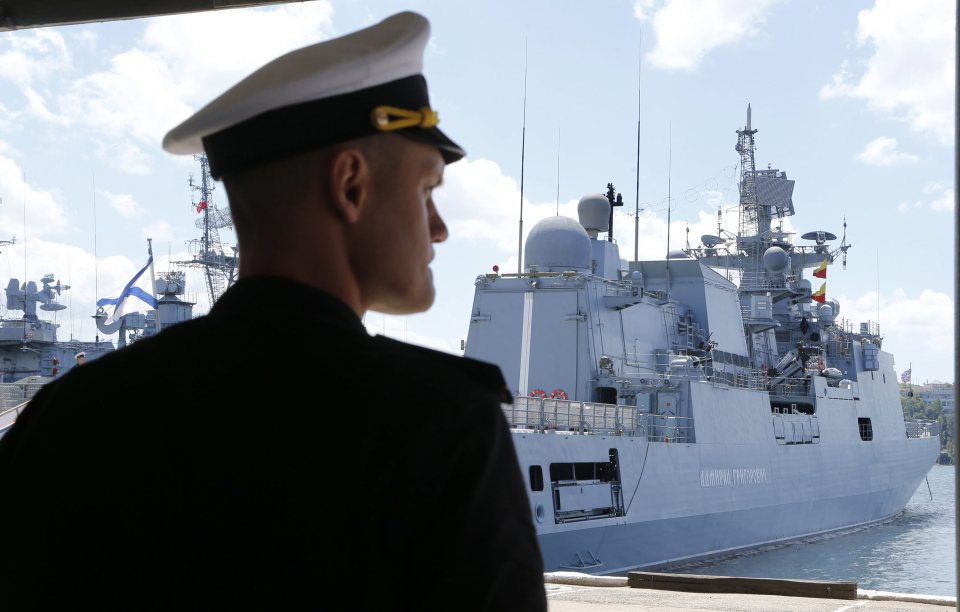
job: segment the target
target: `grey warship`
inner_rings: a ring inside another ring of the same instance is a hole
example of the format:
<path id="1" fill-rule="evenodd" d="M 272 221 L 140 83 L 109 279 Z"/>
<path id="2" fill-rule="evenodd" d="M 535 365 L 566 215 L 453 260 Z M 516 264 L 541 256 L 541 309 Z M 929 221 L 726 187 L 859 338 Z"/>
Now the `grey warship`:
<path id="1" fill-rule="evenodd" d="M 21 281 L 12 277 L 5 288 L 5 304 L 8 316 L 0 319 L 0 437 L 13 424 L 23 407 L 44 384 L 76 365 L 75 354 L 85 352 L 89 360 L 116 349 L 111 341 L 98 338 L 92 341 L 59 340 L 57 334 L 59 324 L 54 321 L 40 318 L 38 311 L 56 313 L 68 308 L 59 299 L 71 286 L 63 284 L 52 274 L 46 274 L 39 281 Z M 16 311 L 22 312 L 20 318 L 9 314 Z M 13 241 L 4 241 L 0 244 L 9 244 Z"/>
<path id="2" fill-rule="evenodd" d="M 186 300 L 186 272 L 181 269 L 159 272 L 151 282 L 156 308 L 144 311 L 138 309 L 110 322 L 103 308 L 99 307 L 93 316 L 98 332 L 93 341 L 57 340 L 58 323 L 40 318 L 37 311 L 58 312 L 67 308 L 58 299 L 71 286 L 63 284 L 52 274 L 45 275 L 38 284 L 32 281 L 22 283 L 16 278 L 10 279 L 5 293 L 7 311 L 23 311 L 22 317 L 0 318 L 0 436 L 4 435 L 36 392 L 45 384 L 76 366 L 75 355 L 84 351 L 88 361 L 157 333 L 167 327 L 193 318 L 194 302 Z M 181 268 L 201 268 L 211 305 L 235 282 L 239 259 L 236 247 L 224 247 L 219 230 L 233 228 L 228 208 L 218 208 L 213 199 L 214 185 L 209 172 L 209 163 L 205 155 L 197 155 L 201 173 L 198 182 L 191 176 L 188 183 L 193 193 L 190 206 L 199 216 L 193 225 L 202 232 L 200 238 L 187 241 L 190 259 L 171 263 Z M 148 240 L 148 261 L 152 262 L 152 241 Z M 113 342 L 100 336 L 117 335 L 116 347 Z M 0 246 L 12 243 L 0 240 Z"/>
<path id="3" fill-rule="evenodd" d="M 738 231 L 703 236 L 701 246 L 670 251 L 663 260 L 623 262 L 611 234 L 615 190 L 583 196 L 578 205 L 579 221 L 557 215 L 533 226 L 525 242 L 525 271 L 514 274 L 489 273 L 477 277 L 464 355 L 499 365 L 515 398 L 504 408 L 525 480 L 546 569 L 611 574 L 637 568 L 655 568 L 867 525 L 899 515 L 939 455 L 939 434 L 935 421 L 904 421 L 892 354 L 883 350 L 879 326 L 869 321 L 857 326 L 839 316 L 840 305 L 812 285 L 837 258 L 845 262 L 850 245 L 824 229 L 803 233 L 801 246 L 783 228 L 783 219 L 794 214 L 793 183 L 781 169 L 755 169 L 755 133 L 748 105 L 746 126 L 736 132 L 741 167 Z"/>

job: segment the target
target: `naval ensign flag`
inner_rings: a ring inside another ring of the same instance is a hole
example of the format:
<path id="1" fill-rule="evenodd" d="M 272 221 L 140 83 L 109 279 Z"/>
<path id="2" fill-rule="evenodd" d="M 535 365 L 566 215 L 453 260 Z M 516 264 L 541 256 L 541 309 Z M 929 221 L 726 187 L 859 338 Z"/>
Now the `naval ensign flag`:
<path id="1" fill-rule="evenodd" d="M 115 298 L 102 298 L 97 301 L 98 312 L 107 315 L 104 324 L 109 325 L 120 319 L 126 314 L 157 308 L 157 302 L 153 289 L 153 259 L 152 255 L 148 257 L 147 262 L 123 288 Z"/>

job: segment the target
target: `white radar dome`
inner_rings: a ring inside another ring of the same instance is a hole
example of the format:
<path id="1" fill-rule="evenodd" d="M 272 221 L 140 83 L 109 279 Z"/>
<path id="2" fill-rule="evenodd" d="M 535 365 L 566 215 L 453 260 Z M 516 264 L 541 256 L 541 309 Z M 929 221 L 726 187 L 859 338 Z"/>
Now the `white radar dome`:
<path id="1" fill-rule="evenodd" d="M 590 238 L 582 225 L 571 218 L 558 216 L 544 218 L 532 228 L 525 243 L 525 264 L 528 272 L 533 267 L 542 272 L 558 272 L 572 270 L 589 272 L 591 268 L 592 249 Z"/>
<path id="2" fill-rule="evenodd" d="M 832 308 L 834 317 L 840 314 L 840 305 L 838 301 L 834 299 L 829 299 L 824 303 Z"/>
<path id="3" fill-rule="evenodd" d="M 774 273 L 780 273 L 785 271 L 790 265 L 790 260 L 789 256 L 784 249 L 778 246 L 770 246 L 763 254 L 763 264 L 767 271 Z"/>
<path id="4" fill-rule="evenodd" d="M 834 320 L 835 315 L 833 310 L 830 305 L 825 303 L 826 304 L 821 304 L 818 308 L 818 316 L 821 322 L 827 324 L 831 324 Z"/>
<path id="5" fill-rule="evenodd" d="M 796 291 L 801 292 L 810 293 L 812 290 L 812 286 L 810 281 L 806 279 L 800 279 L 796 284 Z"/>
<path id="6" fill-rule="evenodd" d="M 587 232 L 590 238 L 596 238 L 599 232 L 606 232 L 609 228 L 610 204 L 609 200 L 601 193 L 583 195 L 578 204 L 578 215 L 580 223 Z"/>

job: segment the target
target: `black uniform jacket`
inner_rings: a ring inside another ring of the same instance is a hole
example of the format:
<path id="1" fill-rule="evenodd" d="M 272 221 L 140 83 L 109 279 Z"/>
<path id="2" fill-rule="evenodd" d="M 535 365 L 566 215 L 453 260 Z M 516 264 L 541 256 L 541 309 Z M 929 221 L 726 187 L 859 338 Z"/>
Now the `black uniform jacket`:
<path id="1" fill-rule="evenodd" d="M 207 316 L 184 322 L 75 369 L 42 388 L 0 444 L 0 609 L 80 610 L 305 609 L 386 610 L 546 610 L 543 568 L 522 476 L 500 402 L 509 400 L 501 372 L 491 365 L 369 335 L 355 314 L 331 296 L 287 279 L 258 277 L 243 279 L 226 292 Z"/>

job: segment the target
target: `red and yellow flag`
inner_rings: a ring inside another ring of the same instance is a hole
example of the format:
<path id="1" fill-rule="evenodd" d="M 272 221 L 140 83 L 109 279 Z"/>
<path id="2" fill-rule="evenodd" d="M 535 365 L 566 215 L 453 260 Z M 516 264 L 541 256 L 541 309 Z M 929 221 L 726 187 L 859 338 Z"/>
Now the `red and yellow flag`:
<path id="1" fill-rule="evenodd" d="M 826 279 L 827 275 L 827 267 L 829 259 L 824 259 L 820 266 L 813 271 L 813 276 L 817 278 Z"/>
<path id="2" fill-rule="evenodd" d="M 826 282 L 824 282 L 820 288 L 815 292 L 811 294 L 811 298 L 815 301 L 820 303 L 824 303 L 826 299 Z"/>

